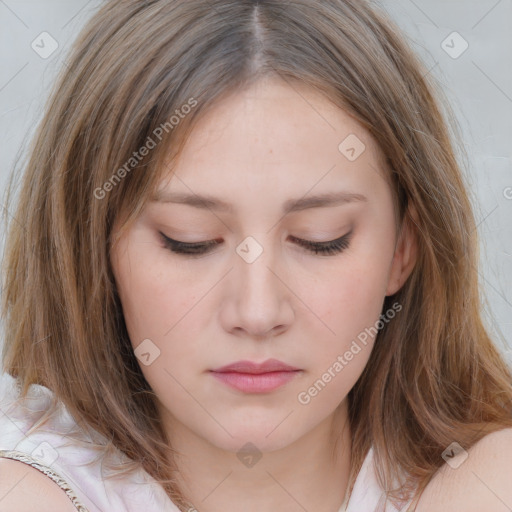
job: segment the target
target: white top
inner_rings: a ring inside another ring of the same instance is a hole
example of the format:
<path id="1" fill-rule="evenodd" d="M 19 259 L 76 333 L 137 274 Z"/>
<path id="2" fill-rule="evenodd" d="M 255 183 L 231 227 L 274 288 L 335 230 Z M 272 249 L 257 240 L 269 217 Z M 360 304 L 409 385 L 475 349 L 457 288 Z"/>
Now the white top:
<path id="1" fill-rule="evenodd" d="M 48 388 L 34 384 L 30 386 L 26 400 L 22 404 L 14 402 L 19 395 L 17 380 L 5 373 L 0 378 L 0 457 L 18 460 L 35 468 L 45 474 L 60 486 L 80 512 L 104 512 L 108 511 L 123 512 L 179 512 L 178 508 L 169 498 L 161 486 L 143 469 L 119 479 L 102 478 L 101 460 L 87 467 L 83 464 L 97 457 L 97 452 L 86 445 L 92 438 L 84 432 L 79 433 L 85 444 L 76 441 L 74 437 L 66 437 L 77 425 L 62 403 L 48 421 L 34 431 L 26 434 L 48 408 L 53 394 Z M 358 474 L 349 503 L 342 505 L 339 512 L 393 512 L 406 511 L 409 503 L 398 509 L 388 503 L 384 505 L 384 493 L 377 483 L 373 469 L 373 449 L 370 449 Z M 126 460 L 119 451 L 119 460 Z"/>

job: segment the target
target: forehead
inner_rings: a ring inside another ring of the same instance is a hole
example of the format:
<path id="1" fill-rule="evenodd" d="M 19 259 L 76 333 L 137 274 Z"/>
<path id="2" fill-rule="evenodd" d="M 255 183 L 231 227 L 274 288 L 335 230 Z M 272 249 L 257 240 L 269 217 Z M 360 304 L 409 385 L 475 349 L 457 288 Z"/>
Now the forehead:
<path id="1" fill-rule="evenodd" d="M 247 192 L 252 192 L 252 197 L 267 201 L 274 196 L 293 196 L 344 189 L 358 192 L 389 184 L 383 156 L 375 140 L 361 124 L 318 92 L 306 87 L 273 79 L 258 82 L 246 90 L 232 94 L 220 101 L 197 122 L 180 155 L 169 167 L 169 172 L 162 180 L 158 189 L 160 195 L 169 192 L 188 194 L 208 192 L 218 197 L 227 196 L 233 201 L 242 200 Z"/>

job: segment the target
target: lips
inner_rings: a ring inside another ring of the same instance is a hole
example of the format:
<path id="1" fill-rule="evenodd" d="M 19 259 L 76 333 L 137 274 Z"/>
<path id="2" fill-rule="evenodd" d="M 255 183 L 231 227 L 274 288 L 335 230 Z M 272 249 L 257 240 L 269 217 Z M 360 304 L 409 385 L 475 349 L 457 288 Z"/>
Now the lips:
<path id="1" fill-rule="evenodd" d="M 282 386 L 291 380 L 303 371 L 298 368 L 288 365 L 276 359 L 270 359 L 261 363 L 257 363 L 249 361 L 239 361 L 216 369 L 211 371 L 212 375 L 218 380 L 224 384 L 239 391 L 246 393 L 267 393 L 275 390 Z"/>
<path id="2" fill-rule="evenodd" d="M 232 373 L 257 374 L 276 372 L 298 371 L 298 368 L 288 365 L 276 359 L 269 359 L 261 363 L 256 363 L 249 361 L 239 361 L 216 369 L 211 371 L 217 373 Z"/>

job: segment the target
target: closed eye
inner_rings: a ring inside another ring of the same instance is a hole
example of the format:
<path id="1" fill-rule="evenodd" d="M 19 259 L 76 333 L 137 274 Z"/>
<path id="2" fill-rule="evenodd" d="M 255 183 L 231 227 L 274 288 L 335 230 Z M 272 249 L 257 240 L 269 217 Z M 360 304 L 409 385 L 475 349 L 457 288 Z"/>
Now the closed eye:
<path id="1" fill-rule="evenodd" d="M 338 254 L 349 247 L 352 235 L 352 231 L 339 238 L 331 241 L 321 242 L 315 242 L 294 237 L 291 237 L 292 240 L 309 252 L 318 255 L 328 256 Z M 190 257 L 206 255 L 212 248 L 223 242 L 215 239 L 202 242 L 188 243 L 172 239 L 159 232 L 165 247 L 174 253 Z"/>
<path id="2" fill-rule="evenodd" d="M 290 237 L 301 246 L 314 254 L 329 255 L 334 255 L 340 253 L 349 247 L 352 235 L 352 231 L 341 237 L 332 241 L 322 242 L 315 242 L 294 237 Z"/>

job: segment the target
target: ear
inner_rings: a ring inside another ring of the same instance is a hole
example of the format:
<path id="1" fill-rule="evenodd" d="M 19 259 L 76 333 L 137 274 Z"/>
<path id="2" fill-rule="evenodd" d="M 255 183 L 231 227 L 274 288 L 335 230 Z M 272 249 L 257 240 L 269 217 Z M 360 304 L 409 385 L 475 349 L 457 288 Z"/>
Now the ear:
<path id="1" fill-rule="evenodd" d="M 390 270 L 387 289 L 386 290 L 386 296 L 392 295 L 399 291 L 411 273 L 417 260 L 418 249 L 417 232 L 415 227 L 418 223 L 418 216 L 415 207 L 410 203 L 404 216 L 402 228 L 396 247 Z"/>

